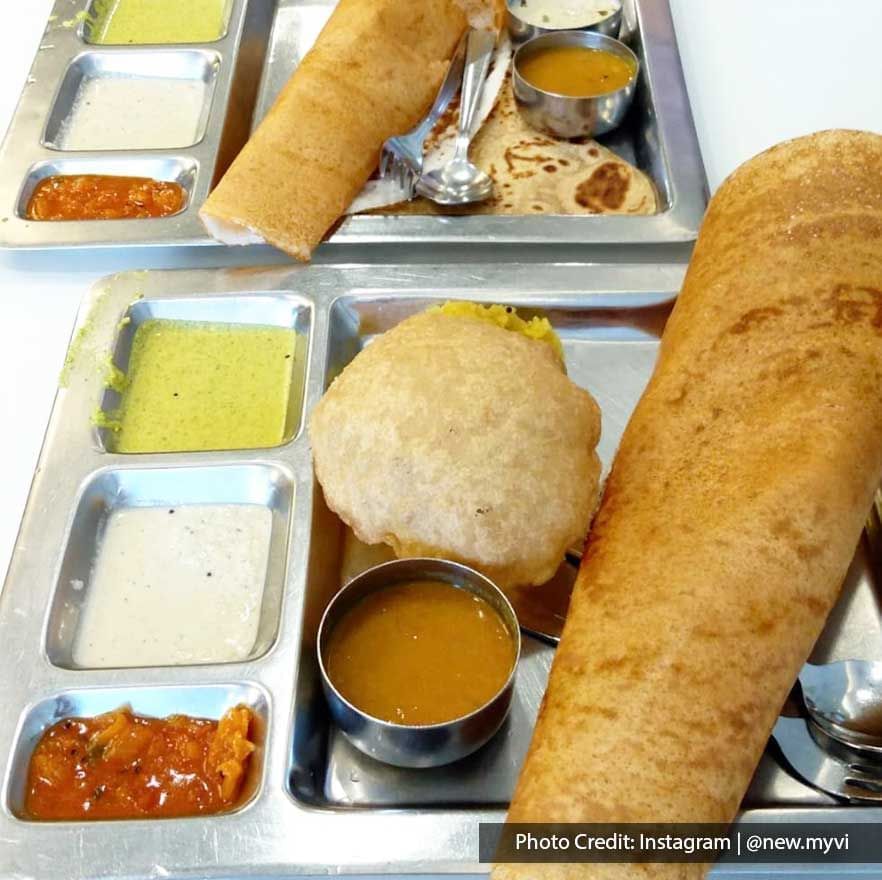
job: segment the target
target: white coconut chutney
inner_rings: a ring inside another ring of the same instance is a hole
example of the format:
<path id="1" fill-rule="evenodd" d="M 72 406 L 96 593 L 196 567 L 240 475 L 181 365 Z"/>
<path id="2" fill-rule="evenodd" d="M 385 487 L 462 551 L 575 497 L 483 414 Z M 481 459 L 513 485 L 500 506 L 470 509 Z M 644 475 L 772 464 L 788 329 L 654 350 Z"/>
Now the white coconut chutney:
<path id="1" fill-rule="evenodd" d="M 258 505 L 219 504 L 172 507 L 134 507 L 117 509 L 110 514 L 85 591 L 85 598 L 73 647 L 73 662 L 77 667 L 94 668 L 176 665 L 241 661 L 248 657 L 256 641 L 269 556 L 272 514 L 268 508 Z"/>
<path id="2" fill-rule="evenodd" d="M 197 142 L 207 86 L 202 80 L 158 77 L 137 78 L 108 76 L 84 78 L 58 136 L 57 147 L 67 150 L 154 149 L 187 147 Z"/>
<path id="3" fill-rule="evenodd" d="M 619 0 L 509 0 L 509 7 L 515 16 L 528 24 L 549 29 L 576 29 L 596 24 L 620 9 Z"/>

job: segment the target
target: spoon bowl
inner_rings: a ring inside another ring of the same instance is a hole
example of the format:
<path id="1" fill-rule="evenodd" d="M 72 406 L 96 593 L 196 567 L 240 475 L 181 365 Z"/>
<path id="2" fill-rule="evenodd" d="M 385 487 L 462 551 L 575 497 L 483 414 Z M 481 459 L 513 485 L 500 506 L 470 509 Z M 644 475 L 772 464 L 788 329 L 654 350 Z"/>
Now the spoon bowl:
<path id="1" fill-rule="evenodd" d="M 799 676 L 806 708 L 813 721 L 832 738 L 856 748 L 882 753 L 882 662 L 876 661 L 847 660 L 821 665 L 805 664 Z"/>
<path id="2" fill-rule="evenodd" d="M 423 175 L 418 181 L 416 189 L 419 194 L 439 204 L 446 205 L 460 205 L 483 201 L 491 195 L 493 188 L 492 178 L 471 162 L 465 159 L 451 161 L 440 168 Z"/>

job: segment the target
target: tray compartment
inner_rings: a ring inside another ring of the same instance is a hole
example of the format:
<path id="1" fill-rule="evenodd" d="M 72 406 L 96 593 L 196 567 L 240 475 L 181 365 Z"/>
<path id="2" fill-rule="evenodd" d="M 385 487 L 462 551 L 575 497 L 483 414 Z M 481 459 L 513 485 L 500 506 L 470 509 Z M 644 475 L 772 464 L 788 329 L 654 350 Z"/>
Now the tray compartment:
<path id="1" fill-rule="evenodd" d="M 294 505 L 294 487 L 292 475 L 283 467 L 268 463 L 188 467 L 103 470 L 88 481 L 84 487 L 71 523 L 46 625 L 45 650 L 50 663 L 65 669 L 80 669 L 72 655 L 80 616 L 89 593 L 91 575 L 108 517 L 116 510 L 135 507 L 177 508 L 187 505 L 236 504 L 258 505 L 270 509 L 272 517 L 268 565 L 264 581 L 257 637 L 246 660 L 254 660 L 265 654 L 276 641 L 284 592 L 290 522 Z"/>
<path id="2" fill-rule="evenodd" d="M 20 720 L 3 799 L 7 810 L 19 820 L 34 823 L 23 811 L 27 781 L 28 763 L 32 752 L 44 731 L 58 721 L 68 717 L 93 717 L 128 704 L 136 714 L 158 717 L 165 717 L 172 714 L 185 714 L 195 717 L 218 719 L 229 709 L 239 704 L 247 705 L 255 715 L 254 735 L 256 748 L 252 755 L 249 769 L 240 799 L 230 813 L 239 812 L 255 800 L 264 784 L 264 757 L 268 727 L 270 723 L 270 699 L 262 687 L 249 682 L 229 684 L 103 688 L 68 690 L 41 700 L 28 707 Z"/>
<path id="3" fill-rule="evenodd" d="M 99 9 L 103 5 L 102 0 L 91 0 L 86 10 L 86 16 L 79 28 L 79 37 L 89 45 L 104 46 L 124 45 L 129 46 L 147 46 L 152 44 L 144 43 L 137 43 L 117 44 L 93 41 L 93 24 L 97 20 Z M 225 8 L 222 16 L 223 28 L 217 39 L 209 42 L 213 43 L 218 42 L 226 37 L 229 29 L 230 19 L 236 0 L 226 0 Z M 176 41 L 172 43 L 164 43 L 160 45 L 177 45 L 181 43 L 187 43 L 193 41 Z"/>
<path id="4" fill-rule="evenodd" d="M 177 182 L 185 192 L 185 200 L 181 210 L 170 216 L 176 216 L 188 209 L 199 167 L 195 158 L 183 156 L 178 157 L 160 158 L 145 155 L 140 157 L 109 156 L 105 158 L 62 158 L 40 161 L 32 166 L 25 177 L 17 203 L 16 216 L 26 220 L 28 205 L 36 187 L 42 181 L 50 176 L 99 174 L 103 175 L 144 177 L 159 181 Z M 41 221 L 46 222 L 82 222 L 78 221 Z"/>
<path id="5" fill-rule="evenodd" d="M 51 149 L 63 151 L 90 150 L 135 150 L 149 147 L 156 148 L 181 149 L 195 145 L 203 139 L 207 126 L 221 57 L 217 52 L 191 49 L 177 50 L 158 50 L 148 53 L 135 50 L 89 51 L 80 54 L 71 62 L 62 80 L 47 120 L 42 144 Z M 198 83 L 202 85 L 201 106 L 195 120 L 195 134 L 183 143 L 154 144 L 128 143 L 124 146 L 104 146 L 100 144 L 70 144 L 67 140 L 67 126 L 76 112 L 92 112 L 78 109 L 81 96 L 92 82 L 112 80 L 126 82 L 164 81 L 173 89 L 172 81 L 181 83 L 182 87 Z"/>
<path id="6" fill-rule="evenodd" d="M 430 771 L 395 768 L 379 764 L 356 750 L 330 725 L 320 687 L 315 656 L 315 636 L 319 618 L 328 600 L 344 581 L 386 553 L 365 549 L 326 507 L 321 491 L 315 491 L 312 536 L 322 535 L 323 551 L 310 557 L 297 703 L 301 708 L 294 720 L 289 789 L 295 800 L 326 807 L 498 807 L 507 805 L 529 742 L 553 655 L 550 647 L 525 635 L 511 713 L 501 732 L 478 752 L 456 764 Z M 607 469 L 629 416 L 652 372 L 660 333 L 670 306 L 647 301 L 644 307 L 622 308 L 615 297 L 599 301 L 596 308 L 576 309 L 562 301 L 548 303 L 545 307 L 518 306 L 519 315 L 547 315 L 563 340 L 569 376 L 596 396 L 604 412 L 603 437 L 598 451 Z M 447 297 L 372 295 L 338 297 L 330 307 L 328 345 L 322 385 L 325 389 L 353 357 L 378 334 Z M 475 292 L 475 299 L 510 302 L 504 289 L 491 293 Z M 573 570 L 564 563 L 558 577 L 573 577 Z M 360 553 L 363 563 L 351 561 Z"/>
<path id="7" fill-rule="evenodd" d="M 255 294 L 236 296 L 196 296 L 176 298 L 138 300 L 129 306 L 121 323 L 113 351 L 113 364 L 125 374 L 127 370 L 134 336 L 140 324 L 152 319 L 239 325 L 260 325 L 294 329 L 298 336 L 292 367 L 292 375 L 284 433 L 282 444 L 290 442 L 300 433 L 303 416 L 303 399 L 312 315 L 310 302 L 301 297 L 282 295 Z M 122 398 L 118 391 L 106 387 L 99 406 L 105 412 L 110 412 L 119 407 Z M 96 428 L 102 449 L 108 451 L 111 443 L 110 430 L 102 427 Z"/>
<path id="8" fill-rule="evenodd" d="M 641 59 L 641 70 L 633 108 L 620 128 L 610 134 L 596 139 L 601 143 L 649 175 L 655 184 L 659 201 L 659 214 L 669 210 L 673 202 L 671 157 L 664 154 L 659 147 L 658 112 L 656 96 L 648 77 L 643 37 L 633 9 L 630 24 L 625 24 L 622 37 Z M 336 5 L 335 0 L 312 0 L 306 3 L 295 0 L 280 0 L 271 40 L 270 62 L 265 71 L 257 102 L 253 127 L 265 116 L 288 79 L 312 46 Z M 359 224 L 366 218 L 347 219 L 347 227 Z M 408 223 L 410 218 L 405 217 L 398 222 Z M 543 219 L 530 216 L 530 222 Z M 586 218 L 591 222 L 600 218 Z"/>

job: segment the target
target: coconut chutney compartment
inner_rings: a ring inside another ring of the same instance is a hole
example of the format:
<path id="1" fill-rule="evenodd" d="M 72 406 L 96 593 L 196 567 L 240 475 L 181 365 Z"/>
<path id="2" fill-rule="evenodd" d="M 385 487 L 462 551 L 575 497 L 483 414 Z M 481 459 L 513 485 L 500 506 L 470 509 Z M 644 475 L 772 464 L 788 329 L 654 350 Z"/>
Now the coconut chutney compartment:
<path id="1" fill-rule="evenodd" d="M 84 669 L 190 665 L 252 661 L 267 653 L 276 640 L 285 586 L 289 531 L 294 503 L 293 476 L 282 465 L 264 463 L 183 467 L 105 470 L 90 478 L 82 489 L 69 530 L 47 621 L 45 650 L 50 663 L 66 669 Z"/>
<path id="2" fill-rule="evenodd" d="M 91 720 L 108 713 L 125 710 L 147 719 L 166 719 L 170 716 L 185 715 L 190 718 L 218 721 L 228 712 L 238 707 L 245 707 L 250 713 L 248 739 L 253 744 L 236 797 L 226 808 L 215 812 L 238 812 L 256 799 L 264 787 L 265 754 L 271 717 L 269 697 L 261 686 L 246 681 L 220 684 L 84 688 L 65 690 L 40 700 L 25 709 L 18 723 L 3 800 L 4 806 L 16 819 L 28 822 L 41 821 L 28 810 L 29 771 L 32 756 L 42 737 L 52 726 L 69 720 L 75 725 L 75 719 Z M 83 797 L 95 797 L 96 792 L 82 792 Z"/>
<path id="3" fill-rule="evenodd" d="M 217 52 L 197 49 L 157 50 L 149 53 L 124 49 L 115 51 L 87 51 L 74 58 L 63 77 L 48 117 L 43 137 L 43 146 L 62 151 L 97 151 L 186 148 L 199 143 L 205 135 L 221 59 Z"/>
<path id="4" fill-rule="evenodd" d="M 190 43 L 212 43 L 226 37 L 235 0 L 152 0 L 149 4 L 137 0 L 92 0 L 87 7 L 81 28 L 81 38 L 87 43 L 94 45 L 148 45 Z"/>
<path id="5" fill-rule="evenodd" d="M 311 308 L 299 297 L 254 295 L 195 297 L 135 301 L 122 319 L 114 348 L 110 376 L 95 419 L 104 451 L 124 453 L 205 451 L 276 447 L 294 440 L 301 428 Z"/>

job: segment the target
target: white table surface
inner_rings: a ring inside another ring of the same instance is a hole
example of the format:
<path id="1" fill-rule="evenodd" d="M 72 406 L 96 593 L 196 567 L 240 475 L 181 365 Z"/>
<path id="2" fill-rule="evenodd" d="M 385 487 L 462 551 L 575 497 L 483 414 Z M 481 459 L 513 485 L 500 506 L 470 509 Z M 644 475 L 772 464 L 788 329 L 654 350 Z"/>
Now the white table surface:
<path id="1" fill-rule="evenodd" d="M 828 0 L 671 0 L 682 60 L 704 160 L 712 189 L 744 159 L 780 140 L 828 127 L 862 128 L 882 132 L 882 51 L 878 48 L 882 24 L 882 0 L 852 0 L 848 3 L 833 3 Z M 6 571 L 50 410 L 75 313 L 81 296 L 97 278 L 114 271 L 139 268 L 168 268 L 235 263 L 237 255 L 211 249 L 178 257 L 141 251 L 114 254 L 0 255 L 0 408 L 5 424 L 0 439 L 0 572 Z M 8 1 L 0 34 L 0 131 L 7 126 L 48 17 L 51 0 Z"/>

